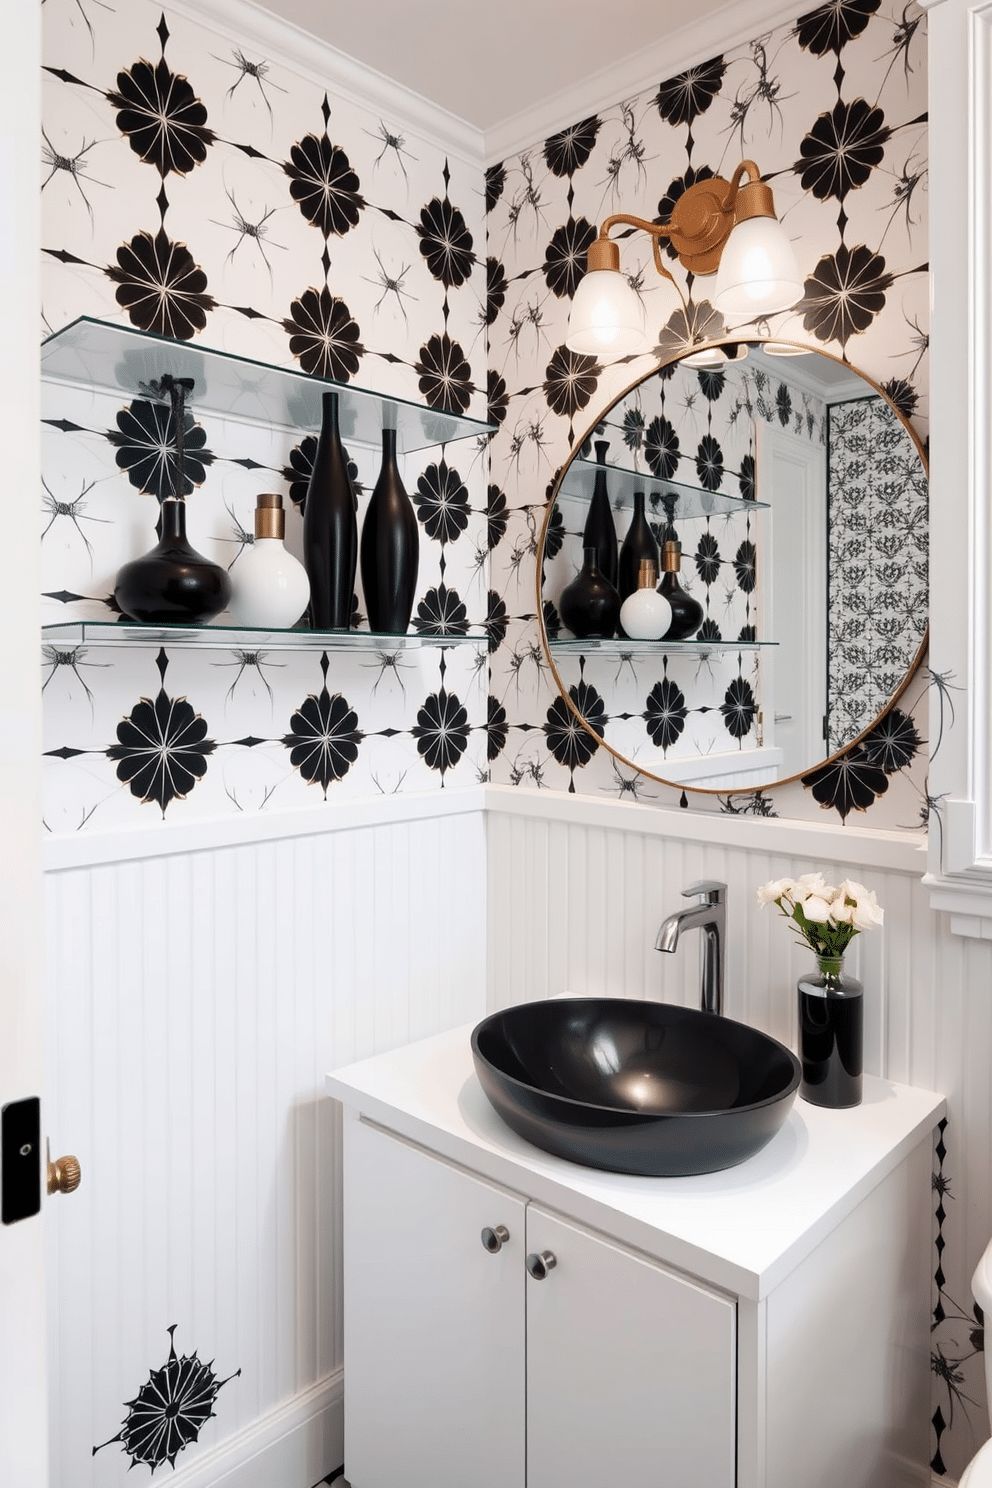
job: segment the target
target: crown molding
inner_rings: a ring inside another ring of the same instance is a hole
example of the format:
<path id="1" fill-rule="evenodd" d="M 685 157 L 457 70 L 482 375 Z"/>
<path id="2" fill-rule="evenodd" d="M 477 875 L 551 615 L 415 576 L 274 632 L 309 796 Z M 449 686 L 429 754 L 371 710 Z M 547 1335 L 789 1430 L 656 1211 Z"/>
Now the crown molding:
<path id="1" fill-rule="evenodd" d="M 497 164 L 542 142 L 550 135 L 582 119 L 616 106 L 619 102 L 653 88 L 692 65 L 718 55 L 758 37 L 777 26 L 796 20 L 797 0 L 731 0 L 717 10 L 676 29 L 657 42 L 641 48 L 620 61 L 591 74 L 485 133 L 485 164 Z"/>
<path id="2" fill-rule="evenodd" d="M 198 24 L 222 31 L 244 49 L 256 49 L 303 77 L 358 107 L 381 113 L 390 124 L 402 123 L 404 129 L 426 143 L 477 169 L 485 159 L 483 132 L 410 89 L 340 51 L 287 20 L 277 17 L 253 0 L 168 0 L 168 9 Z"/>

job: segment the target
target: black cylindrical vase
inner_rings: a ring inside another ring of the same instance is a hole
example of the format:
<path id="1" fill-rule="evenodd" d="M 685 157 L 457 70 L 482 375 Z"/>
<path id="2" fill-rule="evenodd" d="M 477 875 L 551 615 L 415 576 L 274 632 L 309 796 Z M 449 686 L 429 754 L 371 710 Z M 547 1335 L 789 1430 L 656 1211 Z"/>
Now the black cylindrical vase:
<path id="1" fill-rule="evenodd" d="M 140 622 L 154 624 L 191 624 L 210 620 L 224 609 L 230 597 L 231 583 L 227 571 L 193 549 L 186 537 L 186 505 L 184 500 L 169 497 L 162 500 L 160 508 L 161 537 L 157 545 L 147 554 L 124 565 L 115 578 L 114 599 L 123 614 Z"/>
<path id="2" fill-rule="evenodd" d="M 358 545 L 356 498 L 340 436 L 337 392 L 329 391 L 322 394 L 322 424 L 304 506 L 303 527 L 303 555 L 311 592 L 309 611 L 311 628 L 317 630 L 350 628 L 353 605 Z"/>
<path id="3" fill-rule="evenodd" d="M 584 550 L 584 564 L 576 578 L 562 591 L 559 602 L 559 610 L 564 623 L 577 638 L 611 638 L 615 633 L 619 617 L 620 598 L 616 589 L 599 568 L 597 548 L 588 545 Z"/>
<path id="4" fill-rule="evenodd" d="M 419 562 L 419 540 L 416 515 L 400 476 L 396 458 L 396 430 L 388 428 L 382 432 L 383 458 L 379 476 L 366 514 L 362 531 L 360 555 L 362 584 L 371 632 L 402 634 L 408 630 L 416 590 Z"/>
<path id="5" fill-rule="evenodd" d="M 863 1052 L 863 987 L 859 980 L 844 973 L 842 957 L 818 957 L 818 971 L 799 979 L 798 988 L 799 1041 L 802 1076 L 798 1094 L 807 1102 L 825 1107 L 840 1108 L 857 1106 L 862 1100 Z"/>
<path id="6" fill-rule="evenodd" d="M 583 549 L 594 547 L 597 552 L 599 570 L 615 589 L 618 581 L 618 552 L 617 537 L 607 483 L 605 458 L 609 447 L 609 441 L 597 441 L 594 446 L 598 464 L 595 475 L 593 492 L 583 532 Z"/>
<path id="7" fill-rule="evenodd" d="M 632 518 L 619 552 L 618 575 L 618 589 L 622 602 L 638 589 L 641 562 L 651 562 L 656 571 L 659 567 L 658 546 L 645 514 L 645 492 L 636 490 L 633 495 L 634 508 Z"/>

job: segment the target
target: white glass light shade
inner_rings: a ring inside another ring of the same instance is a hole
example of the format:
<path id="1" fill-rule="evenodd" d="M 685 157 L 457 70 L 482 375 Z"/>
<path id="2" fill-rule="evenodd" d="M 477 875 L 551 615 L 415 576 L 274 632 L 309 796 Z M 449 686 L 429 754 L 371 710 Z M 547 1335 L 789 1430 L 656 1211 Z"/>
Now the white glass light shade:
<path id="1" fill-rule="evenodd" d="M 620 272 L 610 269 L 589 270 L 580 281 L 573 299 L 566 345 L 571 350 L 593 356 L 623 356 L 649 349 L 642 305 L 637 295 Z"/>
<path id="2" fill-rule="evenodd" d="M 755 216 L 737 224 L 732 231 L 723 250 L 717 274 L 713 305 L 724 314 L 753 318 L 789 308 L 798 302 L 803 293 L 803 285 L 792 247 L 781 225 L 773 217 Z"/>

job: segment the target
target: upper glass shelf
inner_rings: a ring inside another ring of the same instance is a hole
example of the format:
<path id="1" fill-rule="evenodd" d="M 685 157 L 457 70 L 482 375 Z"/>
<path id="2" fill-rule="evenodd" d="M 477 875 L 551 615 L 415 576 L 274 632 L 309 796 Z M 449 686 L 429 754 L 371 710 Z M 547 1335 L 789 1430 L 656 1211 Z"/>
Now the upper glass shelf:
<path id="1" fill-rule="evenodd" d="M 338 390 L 340 427 L 343 441 L 378 446 L 383 428 L 395 426 L 400 452 L 411 452 L 447 442 L 490 434 L 495 426 L 485 422 L 308 375 L 297 368 L 275 366 L 192 343 L 182 343 L 127 327 L 82 316 L 43 342 L 41 350 L 42 377 L 123 393 L 129 397 L 148 396 L 148 385 L 166 374 L 195 380 L 188 401 L 190 408 L 275 425 L 294 431 L 319 429 L 321 421 L 321 394 L 328 390 Z"/>
<path id="2" fill-rule="evenodd" d="M 766 508 L 768 504 L 717 491 L 710 491 L 668 480 L 661 480 L 648 473 L 635 471 L 616 465 L 606 465 L 607 486 L 612 506 L 617 507 L 632 507 L 634 491 L 644 491 L 649 507 L 656 504 L 659 514 L 666 512 L 671 503 L 673 520 L 719 515 Z M 603 468 L 593 461 L 576 459 L 569 466 L 558 494 L 588 501 L 592 497 L 597 470 Z"/>
<path id="3" fill-rule="evenodd" d="M 200 649 L 358 651 L 385 653 L 426 648 L 441 649 L 487 641 L 485 634 L 473 635 L 381 634 L 364 631 L 313 631 L 306 629 L 281 630 L 207 625 L 153 625 L 122 621 L 85 621 L 46 624 L 42 628 L 42 640 L 51 644 L 102 646 L 166 646 Z"/>
<path id="4" fill-rule="evenodd" d="M 714 652 L 751 652 L 777 645 L 777 642 L 703 639 L 643 641 L 619 637 L 608 638 L 594 638 L 581 639 L 569 638 L 549 641 L 552 656 L 584 656 L 596 654 L 612 658 L 642 658 L 650 655 L 661 656 L 675 656 L 681 654 L 706 656 Z"/>

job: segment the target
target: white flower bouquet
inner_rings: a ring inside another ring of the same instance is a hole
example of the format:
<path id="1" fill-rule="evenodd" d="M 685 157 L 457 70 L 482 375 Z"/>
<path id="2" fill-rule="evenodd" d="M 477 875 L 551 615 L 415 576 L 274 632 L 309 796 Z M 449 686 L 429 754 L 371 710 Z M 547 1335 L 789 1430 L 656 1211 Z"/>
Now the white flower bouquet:
<path id="1" fill-rule="evenodd" d="M 759 887 L 757 893 L 759 905 L 775 903 L 783 915 L 795 925 L 802 939 L 799 943 L 808 945 L 817 957 L 837 960 L 843 956 L 851 940 L 860 932 L 882 925 L 884 912 L 877 902 L 875 893 L 856 881 L 846 879 L 837 887 L 826 883 L 822 874 L 818 872 L 801 876 L 798 880 L 786 879 L 771 881 Z"/>

